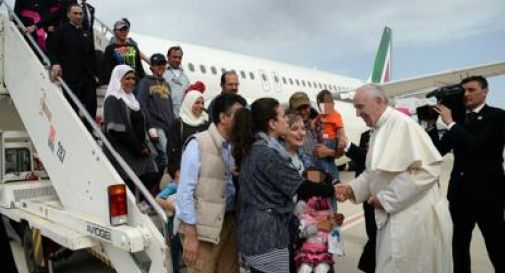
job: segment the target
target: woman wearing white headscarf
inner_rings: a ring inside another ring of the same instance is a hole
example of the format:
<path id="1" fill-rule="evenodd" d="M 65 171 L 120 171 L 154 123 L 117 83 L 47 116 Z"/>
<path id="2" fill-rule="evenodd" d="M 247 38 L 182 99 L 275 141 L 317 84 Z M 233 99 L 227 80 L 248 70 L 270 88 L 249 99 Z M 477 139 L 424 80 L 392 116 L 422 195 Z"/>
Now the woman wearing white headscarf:
<path id="1" fill-rule="evenodd" d="M 142 181 L 148 189 L 152 189 L 157 180 L 157 168 L 151 156 L 151 153 L 147 145 L 147 141 L 145 131 L 145 122 L 140 106 L 133 93 L 136 81 L 136 76 L 134 71 L 129 65 L 118 65 L 113 70 L 109 84 L 106 93 L 104 105 L 104 127 L 105 133 L 114 148 L 123 158 Z M 111 159 L 117 170 L 132 191 L 134 188 L 133 184 L 122 168 L 118 166 L 117 162 Z"/>
<path id="2" fill-rule="evenodd" d="M 178 119 L 174 122 L 170 131 L 171 135 L 167 147 L 168 164 L 167 165 L 170 176 L 175 178 L 175 174 L 180 168 L 180 163 L 183 145 L 190 136 L 196 133 L 206 130 L 209 126 L 208 115 L 204 110 L 204 101 L 202 93 L 196 90 L 191 90 L 186 93 L 183 99 Z"/>

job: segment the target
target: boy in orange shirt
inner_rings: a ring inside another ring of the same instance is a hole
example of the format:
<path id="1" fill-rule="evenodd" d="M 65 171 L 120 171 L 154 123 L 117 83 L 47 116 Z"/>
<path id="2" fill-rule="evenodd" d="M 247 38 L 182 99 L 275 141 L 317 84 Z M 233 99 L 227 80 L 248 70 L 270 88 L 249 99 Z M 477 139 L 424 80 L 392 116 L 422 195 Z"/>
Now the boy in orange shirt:
<path id="1" fill-rule="evenodd" d="M 343 122 L 341 116 L 334 108 L 334 103 L 331 92 L 327 90 L 322 90 L 317 96 L 318 107 L 321 113 L 316 119 L 316 129 L 318 133 L 318 140 L 319 144 L 316 148 L 314 153 L 317 157 L 315 161 L 316 166 L 332 176 L 334 183 L 339 181 L 339 173 L 335 161 L 337 150 L 337 146 L 339 139 L 345 135 Z"/>

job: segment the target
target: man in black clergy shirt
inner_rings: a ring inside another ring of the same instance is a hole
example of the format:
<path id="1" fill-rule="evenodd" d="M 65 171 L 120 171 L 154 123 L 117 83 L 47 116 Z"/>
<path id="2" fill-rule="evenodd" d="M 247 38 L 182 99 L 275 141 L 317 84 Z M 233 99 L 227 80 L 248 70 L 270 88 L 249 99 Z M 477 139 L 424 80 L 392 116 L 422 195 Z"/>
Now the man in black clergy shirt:
<path id="1" fill-rule="evenodd" d="M 69 5 L 67 13 L 70 22 L 64 24 L 55 31 L 55 34 L 50 37 L 48 41 L 48 55 L 52 64 L 51 71 L 54 80 L 61 77 L 68 85 L 72 91 L 79 99 L 91 116 L 95 119 L 97 106 L 96 85 L 98 78 L 96 75 L 96 64 L 94 44 L 94 39 L 90 32 L 82 28 L 83 14 L 82 8 L 76 3 Z M 73 108 L 78 112 L 76 106 L 69 100 Z"/>
<path id="2" fill-rule="evenodd" d="M 503 152 L 505 140 L 505 110 L 488 106 L 485 102 L 488 91 L 488 84 L 485 78 L 481 76 L 472 76 L 462 80 L 461 86 L 464 91 L 464 104 L 467 114 L 464 122 L 454 122 L 450 109 L 439 103 L 435 108 L 448 128 L 447 133 L 439 140 L 435 129 L 430 135 L 442 155 L 452 150 L 454 154 L 454 164 L 449 184 L 448 195 L 450 210 L 454 225 L 453 244 L 454 273 L 471 273 L 470 253 L 469 249 L 473 230 L 477 223 L 484 238 L 489 257 L 497 273 L 505 273 L 505 178 L 503 166 Z"/>

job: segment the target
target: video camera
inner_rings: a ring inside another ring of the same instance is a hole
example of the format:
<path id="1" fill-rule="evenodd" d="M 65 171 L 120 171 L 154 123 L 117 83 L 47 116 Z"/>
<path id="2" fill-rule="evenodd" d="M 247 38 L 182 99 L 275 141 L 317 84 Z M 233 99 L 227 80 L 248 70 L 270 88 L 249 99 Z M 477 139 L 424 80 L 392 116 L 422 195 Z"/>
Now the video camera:
<path id="1" fill-rule="evenodd" d="M 464 92 L 460 84 L 456 84 L 454 85 L 450 85 L 438 88 L 426 94 L 427 98 L 435 97 L 438 103 L 442 104 L 450 109 L 452 113 L 453 120 L 457 122 L 464 120 L 465 116 L 465 110 L 463 102 L 463 98 Z M 425 121 L 430 120 L 436 120 L 438 117 L 438 113 L 434 109 L 434 105 L 425 105 L 419 107 L 416 109 L 417 115 L 419 120 Z"/>

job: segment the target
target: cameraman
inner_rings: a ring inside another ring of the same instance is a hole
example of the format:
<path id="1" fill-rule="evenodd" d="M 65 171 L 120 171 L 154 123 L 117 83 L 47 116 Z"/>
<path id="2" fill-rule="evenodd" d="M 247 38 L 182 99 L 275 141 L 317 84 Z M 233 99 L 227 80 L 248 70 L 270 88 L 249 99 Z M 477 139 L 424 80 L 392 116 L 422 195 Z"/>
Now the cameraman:
<path id="1" fill-rule="evenodd" d="M 452 219 L 454 224 L 453 245 L 454 273 L 471 272 L 469 248 L 474 227 L 477 223 L 484 238 L 488 254 L 496 272 L 505 272 L 505 178 L 503 166 L 503 153 L 505 138 L 505 110 L 488 106 L 485 102 L 488 91 L 488 82 L 483 76 L 472 76 L 462 80 L 461 85 L 464 92 L 463 103 L 466 109 L 466 117 L 464 121 L 454 122 L 453 115 L 448 107 L 438 103 L 434 110 L 439 113 L 444 123 L 448 125 L 448 132 L 438 141 L 438 134 L 430 134 L 441 154 L 445 154 L 452 150 L 454 154 L 454 164 L 448 188 L 448 197 Z"/>

